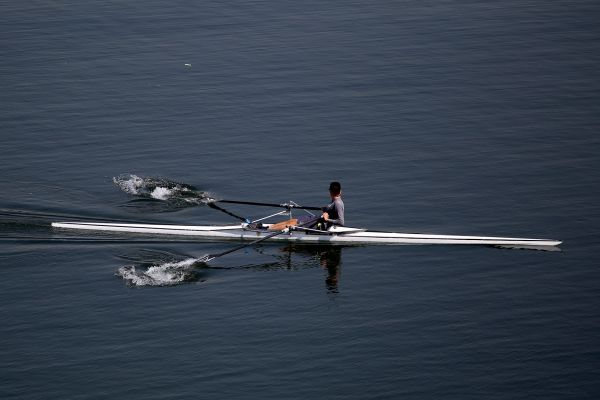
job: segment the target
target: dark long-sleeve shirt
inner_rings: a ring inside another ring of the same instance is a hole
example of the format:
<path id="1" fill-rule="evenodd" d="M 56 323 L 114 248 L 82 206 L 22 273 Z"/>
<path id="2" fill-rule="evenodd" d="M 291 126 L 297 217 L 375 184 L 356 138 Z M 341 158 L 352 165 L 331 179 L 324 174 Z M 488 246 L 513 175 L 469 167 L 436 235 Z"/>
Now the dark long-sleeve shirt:
<path id="1" fill-rule="evenodd" d="M 341 197 L 336 197 L 329 205 L 324 208 L 324 212 L 328 212 L 329 216 L 328 224 L 344 226 L 344 204 Z"/>

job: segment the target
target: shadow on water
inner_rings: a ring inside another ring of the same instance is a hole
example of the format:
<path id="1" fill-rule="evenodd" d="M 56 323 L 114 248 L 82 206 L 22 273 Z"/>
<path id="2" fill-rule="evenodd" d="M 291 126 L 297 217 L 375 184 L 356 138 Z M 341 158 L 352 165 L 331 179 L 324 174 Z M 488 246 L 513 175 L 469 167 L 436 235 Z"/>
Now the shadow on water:
<path id="1" fill-rule="evenodd" d="M 203 262 L 200 258 L 168 250 L 141 249 L 118 255 L 117 257 L 128 262 L 128 265 L 122 266 L 116 271 L 115 275 L 121 277 L 130 287 L 157 286 L 172 286 L 189 283 L 205 282 L 209 281 L 211 275 L 218 274 L 222 271 L 243 270 L 258 271 L 297 270 L 305 269 L 322 268 L 326 273 L 325 284 L 328 293 L 339 293 L 338 286 L 341 268 L 342 246 L 318 246 L 288 245 L 283 247 L 263 246 L 252 249 L 262 257 L 271 258 L 269 262 L 217 265 Z"/>

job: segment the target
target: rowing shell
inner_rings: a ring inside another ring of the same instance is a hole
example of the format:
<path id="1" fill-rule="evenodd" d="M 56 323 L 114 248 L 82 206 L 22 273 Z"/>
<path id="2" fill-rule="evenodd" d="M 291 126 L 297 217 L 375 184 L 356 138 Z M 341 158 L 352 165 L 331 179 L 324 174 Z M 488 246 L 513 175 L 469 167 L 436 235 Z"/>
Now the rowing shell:
<path id="1" fill-rule="evenodd" d="M 456 245 L 485 245 L 532 248 L 540 248 L 559 246 L 562 242 L 557 240 L 522 238 L 448 235 L 418 234 L 371 231 L 362 229 L 333 226 L 330 230 L 319 233 L 293 230 L 288 233 L 272 237 L 268 241 L 279 241 L 313 244 L 365 245 L 370 244 L 393 245 L 429 244 Z M 225 226 L 203 226 L 102 223 L 80 222 L 53 222 L 52 227 L 56 228 L 77 230 L 164 235 L 187 236 L 201 239 L 222 240 L 256 240 L 273 233 L 270 229 L 251 229 L 247 223 Z"/>

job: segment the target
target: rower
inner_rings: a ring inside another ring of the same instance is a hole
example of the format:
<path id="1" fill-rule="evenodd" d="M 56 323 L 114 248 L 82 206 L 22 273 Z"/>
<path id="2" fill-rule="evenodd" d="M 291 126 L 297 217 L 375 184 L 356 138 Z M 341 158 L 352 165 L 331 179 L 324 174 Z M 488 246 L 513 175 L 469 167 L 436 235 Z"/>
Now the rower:
<path id="1" fill-rule="evenodd" d="M 341 184 L 338 182 L 331 182 L 329 188 L 329 192 L 331 199 L 331 203 L 327 206 L 323 208 L 323 213 L 321 217 L 322 222 L 317 223 L 317 229 L 321 229 L 325 230 L 334 225 L 344 226 L 344 204 L 341 197 Z"/>

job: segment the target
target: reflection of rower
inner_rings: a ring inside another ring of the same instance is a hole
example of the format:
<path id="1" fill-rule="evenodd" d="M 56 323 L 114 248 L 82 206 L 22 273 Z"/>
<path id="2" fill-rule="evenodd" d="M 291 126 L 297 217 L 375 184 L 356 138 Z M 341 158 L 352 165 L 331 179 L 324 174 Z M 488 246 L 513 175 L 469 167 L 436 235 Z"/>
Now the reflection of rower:
<path id="1" fill-rule="evenodd" d="M 341 247 L 333 246 L 323 252 L 319 254 L 320 263 L 327 271 L 327 277 L 325 281 L 328 292 L 333 293 L 338 293 L 338 283 L 340 275 L 341 255 Z"/>
<path id="2" fill-rule="evenodd" d="M 311 260 L 317 260 L 322 268 L 326 271 L 327 275 L 325 279 L 326 288 L 329 293 L 338 293 L 338 286 L 341 270 L 341 254 L 343 246 L 318 245 L 314 246 L 310 246 L 294 244 L 290 244 L 280 250 L 288 254 L 285 260 L 285 267 L 289 269 L 294 269 L 292 261 L 292 254 L 299 254 L 305 256 L 309 256 Z M 308 266 L 315 266 L 314 261 L 305 264 Z M 299 264 L 295 263 L 296 267 Z"/>

